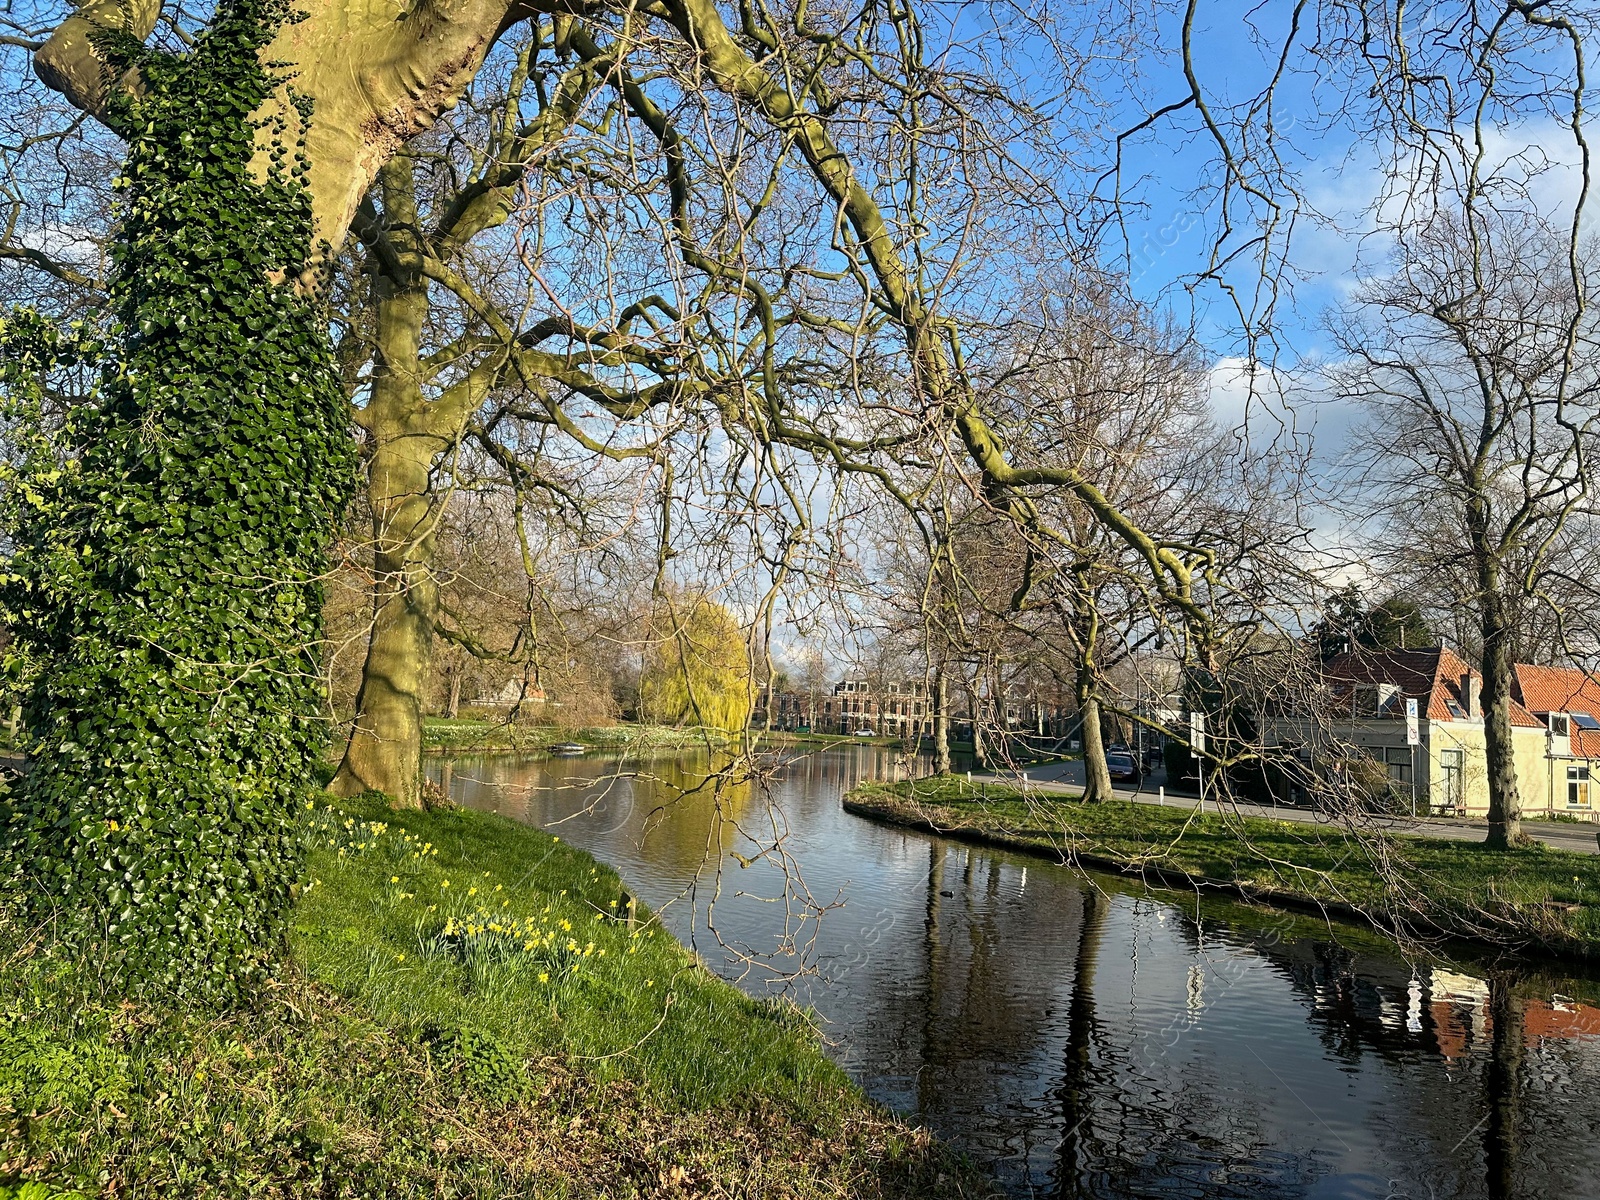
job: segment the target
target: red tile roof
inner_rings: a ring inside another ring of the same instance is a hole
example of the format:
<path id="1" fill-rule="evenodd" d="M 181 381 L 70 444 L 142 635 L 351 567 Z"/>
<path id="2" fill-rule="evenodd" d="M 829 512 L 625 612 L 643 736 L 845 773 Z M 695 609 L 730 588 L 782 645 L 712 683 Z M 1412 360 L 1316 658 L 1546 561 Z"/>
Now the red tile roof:
<path id="1" fill-rule="evenodd" d="M 1514 664 L 1514 694 L 1529 709 L 1538 713 L 1586 713 L 1600 720 L 1600 676 L 1577 668 Z M 1600 731 L 1581 730 L 1574 726 L 1570 730 L 1572 752 L 1583 757 L 1600 758 Z"/>
<path id="2" fill-rule="evenodd" d="M 1468 698 L 1462 694 L 1462 679 L 1469 676 L 1481 682 L 1481 675 L 1457 654 L 1446 648 L 1435 647 L 1426 649 L 1379 651 L 1361 650 L 1337 655 L 1324 664 L 1324 675 L 1333 683 L 1360 684 L 1385 683 L 1398 686 L 1401 696 L 1418 699 L 1422 717 L 1430 721 L 1464 720 L 1469 710 Z M 1542 728 L 1544 724 L 1513 697 L 1511 708 L 1511 722 L 1514 726 Z M 1398 702 L 1391 705 L 1381 719 L 1404 719 L 1404 704 Z"/>

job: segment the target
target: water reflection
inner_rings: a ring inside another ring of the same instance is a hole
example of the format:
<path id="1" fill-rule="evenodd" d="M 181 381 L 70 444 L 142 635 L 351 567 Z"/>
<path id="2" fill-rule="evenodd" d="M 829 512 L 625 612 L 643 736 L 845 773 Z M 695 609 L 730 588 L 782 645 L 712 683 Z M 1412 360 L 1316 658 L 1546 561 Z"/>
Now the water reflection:
<path id="1" fill-rule="evenodd" d="M 590 761 L 456 760 L 449 786 L 461 801 L 547 826 L 610 861 L 708 963 L 755 989 L 777 985 L 727 945 L 768 952 L 802 920 L 817 972 L 787 986 L 823 1017 L 833 1053 L 876 1099 L 909 1113 L 989 1162 L 1015 1196 L 1126 1197 L 1508 1198 L 1600 1196 L 1600 1150 L 1591 1131 L 1600 1089 L 1600 1009 L 1592 981 L 1413 964 L 1371 934 L 1340 935 L 1303 918 L 1144 893 L 1118 879 L 1082 876 L 1046 863 L 872 824 L 842 813 L 838 796 L 858 779 L 892 768 L 877 751 L 857 748 L 807 756 L 779 770 L 767 796 L 756 788 L 704 786 L 704 763 L 656 761 L 627 769 Z M 786 898 L 784 871 L 760 852 L 779 840 L 820 905 L 843 899 L 819 921 Z M 714 894 L 716 934 L 707 929 L 707 898 Z M 773 970 L 796 964 L 779 953 Z"/>

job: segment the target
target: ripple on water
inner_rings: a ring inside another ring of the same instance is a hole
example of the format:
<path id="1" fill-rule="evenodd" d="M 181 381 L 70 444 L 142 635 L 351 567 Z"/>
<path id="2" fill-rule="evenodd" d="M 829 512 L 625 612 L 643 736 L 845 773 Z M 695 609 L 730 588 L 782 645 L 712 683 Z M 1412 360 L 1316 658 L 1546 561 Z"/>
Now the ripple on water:
<path id="1" fill-rule="evenodd" d="M 1045 863 L 877 825 L 842 813 L 839 795 L 857 780 L 889 769 L 887 754 L 856 748 L 805 755 L 782 770 L 767 794 L 727 790 L 715 802 L 747 829 L 771 829 L 770 799 L 812 897 L 842 902 L 813 927 L 815 974 L 790 989 L 822 1015 L 831 1052 L 871 1094 L 991 1162 L 1014 1196 L 1392 1200 L 1408 1197 L 1600 1197 L 1600 1142 L 1591 1131 L 1600 1105 L 1600 1001 L 1600 987 L 1587 980 L 1520 979 L 1411 964 L 1369 935 L 1345 939 L 1302 920 L 1214 904 L 1197 920 L 1191 903 Z M 735 968 L 708 930 L 703 900 L 707 844 L 749 855 L 756 847 L 717 817 L 708 793 L 688 791 L 704 766 L 692 758 L 653 761 L 635 777 L 615 777 L 616 764 L 583 759 L 531 763 L 505 757 L 454 762 L 450 789 L 460 801 L 546 826 L 614 864 L 678 936 L 731 975 Z M 784 873 L 761 861 L 746 869 L 722 858 L 727 877 L 715 921 L 724 941 L 771 948 L 782 909 L 759 899 L 782 894 Z M 1492 1021 L 1490 988 L 1509 988 L 1505 1029 Z M 1491 1079 L 1515 1079 L 1511 1102 L 1490 1106 Z M 758 970 L 742 986 L 763 990 Z"/>

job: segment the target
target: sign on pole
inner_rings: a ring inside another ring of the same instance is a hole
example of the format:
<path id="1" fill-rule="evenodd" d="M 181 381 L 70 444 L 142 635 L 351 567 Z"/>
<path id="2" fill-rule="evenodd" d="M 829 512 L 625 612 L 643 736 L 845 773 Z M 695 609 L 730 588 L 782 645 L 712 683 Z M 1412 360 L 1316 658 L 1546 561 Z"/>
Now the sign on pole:
<path id="1" fill-rule="evenodd" d="M 1417 698 L 1408 698 L 1405 703 L 1407 735 L 1407 745 L 1415 746 L 1420 744 L 1419 727 L 1419 707 Z"/>
<path id="2" fill-rule="evenodd" d="M 1205 752 L 1205 717 L 1203 712 L 1190 712 L 1190 746 L 1196 754 Z"/>

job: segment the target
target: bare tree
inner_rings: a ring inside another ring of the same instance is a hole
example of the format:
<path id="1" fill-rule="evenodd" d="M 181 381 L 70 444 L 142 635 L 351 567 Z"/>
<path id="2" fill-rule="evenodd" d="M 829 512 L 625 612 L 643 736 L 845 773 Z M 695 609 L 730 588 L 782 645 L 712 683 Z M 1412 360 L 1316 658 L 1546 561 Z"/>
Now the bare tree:
<path id="1" fill-rule="evenodd" d="M 1505 847 L 1522 841 L 1512 737 L 1512 670 L 1520 620 L 1558 568 L 1552 552 L 1566 543 L 1591 503 L 1592 457 L 1600 427 L 1600 378 L 1594 367 L 1600 332 L 1583 296 L 1593 283 L 1586 267 L 1574 277 L 1566 238 L 1530 213 L 1501 213 L 1486 206 L 1466 216 L 1438 211 L 1419 229 L 1404 231 L 1393 273 L 1368 283 L 1358 298 L 1364 310 L 1338 327 L 1341 348 L 1355 360 L 1340 376 L 1341 392 L 1371 413 L 1361 481 L 1395 559 L 1436 569 L 1463 585 L 1458 607 L 1472 614 L 1483 675 L 1483 714 L 1490 797 L 1488 844 Z"/>

